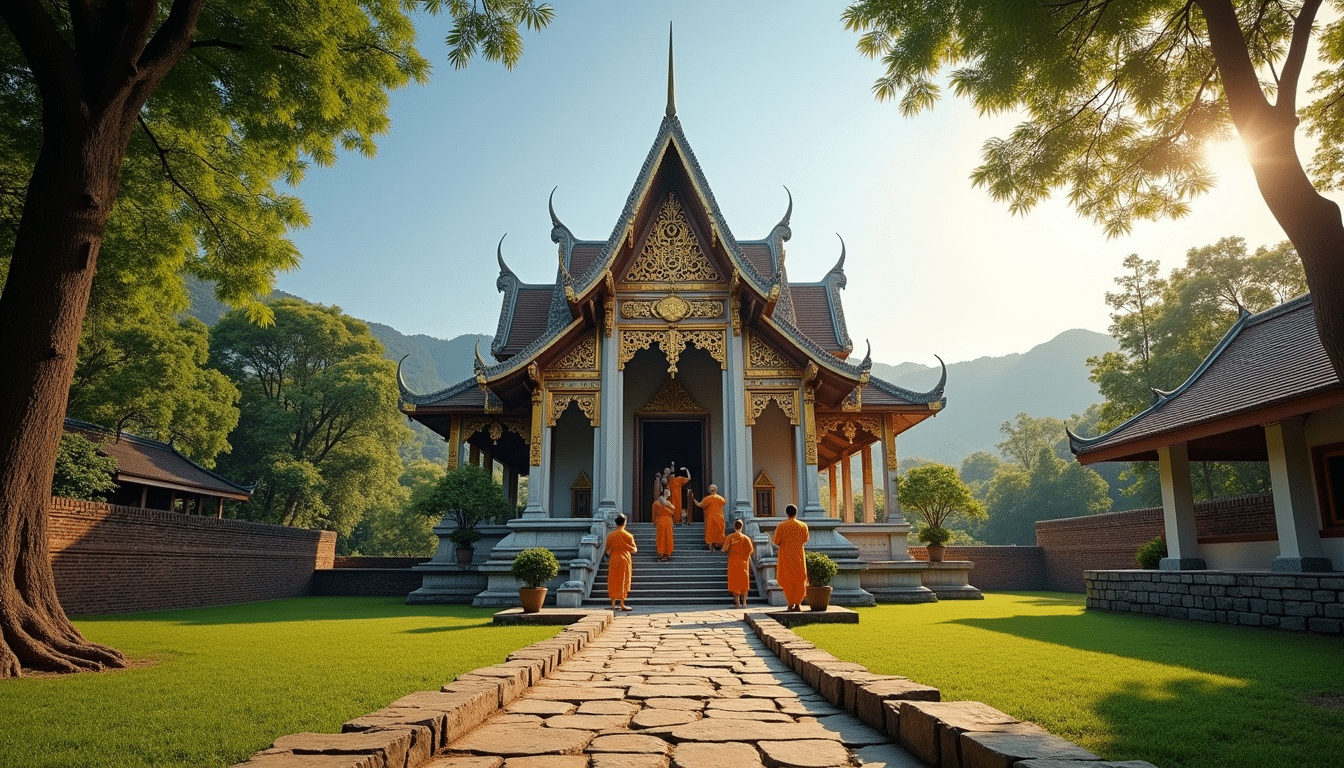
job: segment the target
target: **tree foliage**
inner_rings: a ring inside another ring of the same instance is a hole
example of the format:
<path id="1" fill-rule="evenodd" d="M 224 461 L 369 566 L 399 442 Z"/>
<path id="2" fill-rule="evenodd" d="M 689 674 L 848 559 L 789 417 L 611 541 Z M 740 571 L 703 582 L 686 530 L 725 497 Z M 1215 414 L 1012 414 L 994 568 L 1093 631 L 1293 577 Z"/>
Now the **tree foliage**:
<path id="1" fill-rule="evenodd" d="M 898 492 L 903 507 L 917 513 L 928 527 L 936 529 L 945 528 L 948 521 L 957 516 L 972 520 L 985 517 L 985 508 L 972 494 L 970 489 L 958 476 L 954 468 L 939 464 L 927 464 L 910 470 L 898 479 Z"/>
<path id="2" fill-rule="evenodd" d="M 1005 436 L 1004 440 L 995 446 L 1008 460 L 1017 463 L 1030 472 L 1041 450 L 1045 448 L 1060 458 L 1064 458 L 1068 455 L 1064 422 L 1060 419 L 1052 417 L 1034 418 L 1021 411 L 1015 418 L 1015 422 L 1004 422 L 999 429 Z"/>
<path id="3" fill-rule="evenodd" d="M 1329 21 L 1320 32 L 1320 56 L 1327 69 L 1315 79 L 1316 100 L 1299 111 L 1300 79 L 1322 1 L 1240 2 L 1233 0 L 1151 0 L 1147 2 L 1022 0 L 924 2 L 920 0 L 856 0 L 842 14 L 847 29 L 860 32 L 859 52 L 881 60 L 884 71 L 873 87 L 877 99 L 896 99 L 908 116 L 931 108 L 942 94 L 943 81 L 983 113 L 1021 114 L 1022 120 L 1007 137 L 987 140 L 971 180 L 1015 213 L 1024 213 L 1059 190 L 1079 213 L 1100 224 L 1110 237 L 1128 232 L 1135 220 L 1186 216 L 1190 199 L 1212 188 L 1214 177 L 1203 149 L 1236 133 L 1244 144 L 1263 199 L 1296 248 L 1316 302 L 1318 331 L 1337 372 L 1344 376 L 1344 287 L 1337 279 L 1344 266 L 1344 226 L 1338 206 L 1318 193 L 1298 157 L 1294 136 L 1302 118 L 1320 143 L 1313 166 L 1317 182 L 1326 188 L 1344 185 L 1344 19 Z"/>
<path id="4" fill-rule="evenodd" d="M 117 487 L 112 475 L 117 469 L 116 459 L 98 454 L 98 445 L 82 435 L 64 431 L 61 438 L 50 495 L 65 498 L 100 501 Z"/>
<path id="5" fill-rule="evenodd" d="M 457 527 L 455 542 L 467 545 L 480 538 L 474 529 L 482 523 L 499 521 L 507 518 L 513 511 L 513 507 L 505 496 L 502 489 L 484 469 L 467 463 L 446 473 L 425 493 L 415 500 L 412 509 L 433 520 L 451 521 Z"/>
<path id="6" fill-rule="evenodd" d="M 999 471 L 987 486 L 983 500 L 989 512 L 987 521 L 976 528 L 976 535 L 989 544 L 1035 545 L 1035 522 L 1042 520 L 1091 515 L 1109 511 L 1111 507 L 1107 483 L 1096 472 L 1073 461 L 1060 460 L 1052 448 L 1042 446 L 1030 467 L 1010 466 Z"/>
<path id="7" fill-rule="evenodd" d="M 363 322 L 346 316 L 338 309 L 285 298 L 269 305 L 275 322 L 267 327 L 252 323 L 242 311 L 229 312 L 211 331 L 211 362 L 231 379 L 242 393 L 241 416 L 232 451 L 220 459 L 225 474 L 258 482 L 252 502 L 238 509 L 247 518 L 303 527 L 325 527 L 349 535 L 363 516 L 384 498 L 396 494 L 402 467 L 397 448 L 411 436 L 395 409 L 398 394 L 394 364 L 382 358 L 382 348 Z"/>

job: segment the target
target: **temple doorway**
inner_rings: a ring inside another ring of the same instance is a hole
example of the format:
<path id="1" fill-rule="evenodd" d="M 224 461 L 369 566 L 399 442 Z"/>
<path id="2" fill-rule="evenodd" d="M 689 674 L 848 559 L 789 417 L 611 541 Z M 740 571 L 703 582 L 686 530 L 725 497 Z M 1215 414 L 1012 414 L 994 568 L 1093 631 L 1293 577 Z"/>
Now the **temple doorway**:
<path id="1" fill-rule="evenodd" d="M 709 453 L 707 416 L 680 417 L 637 417 L 636 430 L 636 463 L 635 507 L 631 520 L 638 522 L 650 522 L 653 500 L 654 474 L 661 471 L 674 461 L 678 467 L 685 466 L 690 469 L 692 481 L 688 486 L 696 498 L 703 498 L 712 480 L 706 477 Z M 692 504 L 690 510 L 693 520 L 700 520 L 699 509 Z"/>

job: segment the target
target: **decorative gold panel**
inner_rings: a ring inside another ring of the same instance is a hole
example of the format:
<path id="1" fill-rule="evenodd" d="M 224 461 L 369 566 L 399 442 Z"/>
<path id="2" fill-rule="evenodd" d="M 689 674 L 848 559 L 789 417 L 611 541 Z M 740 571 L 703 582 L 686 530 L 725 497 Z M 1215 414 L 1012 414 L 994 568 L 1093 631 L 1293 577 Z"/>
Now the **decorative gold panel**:
<path id="1" fill-rule="evenodd" d="M 642 250 L 634 260 L 623 279 L 627 282 L 656 283 L 718 283 L 723 281 L 723 277 L 704 252 L 693 232 L 681 203 L 674 195 L 668 194 Z"/>
<path id="2" fill-rule="evenodd" d="M 674 326 L 670 326 L 664 331 L 654 331 L 623 329 L 620 335 L 620 349 L 618 355 L 618 369 L 624 369 L 625 365 L 639 350 L 651 348 L 654 343 L 659 344 L 669 363 L 668 374 L 674 378 L 678 370 L 677 362 L 688 343 L 706 351 L 719 363 L 722 369 L 726 369 L 726 336 L 724 331 L 712 329 L 681 330 Z"/>
<path id="3" fill-rule="evenodd" d="M 598 395 L 594 392 L 579 392 L 564 390 L 553 390 L 548 392 L 551 400 L 547 425 L 554 427 L 557 421 L 571 403 L 577 404 L 583 414 L 588 418 L 590 425 L 595 427 L 599 426 L 600 415 L 598 411 Z"/>
<path id="4" fill-rule="evenodd" d="M 654 395 L 639 412 L 644 413 L 682 413 L 701 414 L 707 412 L 685 388 L 682 384 L 674 379 L 668 378 Z"/>
<path id="5" fill-rule="evenodd" d="M 774 400 L 789 419 L 790 424 L 797 426 L 799 422 L 796 391 L 754 391 L 749 393 L 750 404 L 746 420 L 747 425 L 753 425 L 770 401 Z"/>
<path id="6" fill-rule="evenodd" d="M 516 433 L 525 440 L 528 439 L 528 433 L 527 424 L 521 419 L 467 419 L 463 421 L 461 435 L 463 439 L 467 439 L 479 432 L 484 432 L 489 435 L 493 443 L 498 443 L 506 430 Z M 455 452 L 450 459 L 455 459 Z"/>
<path id="7" fill-rule="evenodd" d="M 846 416 L 824 415 L 819 418 L 819 430 L 821 434 L 834 433 L 841 434 L 852 443 L 861 429 L 880 439 L 883 435 L 881 418 L 876 415 L 862 415 Z"/>
<path id="8" fill-rule="evenodd" d="M 586 335 L 576 344 L 557 362 L 550 367 L 547 371 L 594 371 L 598 370 L 596 333 L 594 332 Z"/>
<path id="9" fill-rule="evenodd" d="M 629 300 L 621 302 L 621 317 L 627 319 L 640 319 L 655 318 L 674 323 L 686 318 L 717 318 L 723 314 L 723 302 L 710 300 L 687 300 L 675 295 L 670 295 L 658 300 L 644 301 Z"/>
<path id="10" fill-rule="evenodd" d="M 746 337 L 747 343 L 747 369 L 751 371 L 753 375 L 761 375 L 760 370 L 781 375 L 799 375 L 799 369 L 792 363 L 765 341 L 755 334 L 748 332 Z"/>

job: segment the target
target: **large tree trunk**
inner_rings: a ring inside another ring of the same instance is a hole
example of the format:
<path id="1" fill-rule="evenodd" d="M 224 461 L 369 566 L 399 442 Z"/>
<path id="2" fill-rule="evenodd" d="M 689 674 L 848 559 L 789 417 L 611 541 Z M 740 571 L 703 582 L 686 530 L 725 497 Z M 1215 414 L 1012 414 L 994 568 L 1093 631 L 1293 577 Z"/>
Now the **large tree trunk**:
<path id="1" fill-rule="evenodd" d="M 22 50 L 41 95 L 43 142 L 29 185 L 9 271 L 0 301 L 0 350 L 7 374 L 0 381 L 0 677 L 19 676 L 24 667 L 65 673 L 125 665 L 124 657 L 113 649 L 86 640 L 69 621 L 60 605 L 48 552 L 46 512 L 68 390 L 73 377 L 80 334 L 106 224 L 117 193 L 122 162 L 141 107 L 188 48 L 203 0 L 174 0 L 165 18 L 160 16 L 159 0 L 134 0 L 113 4 L 80 4 L 71 6 L 73 48 L 41 0 L 4 0 L 0 13 Z"/>

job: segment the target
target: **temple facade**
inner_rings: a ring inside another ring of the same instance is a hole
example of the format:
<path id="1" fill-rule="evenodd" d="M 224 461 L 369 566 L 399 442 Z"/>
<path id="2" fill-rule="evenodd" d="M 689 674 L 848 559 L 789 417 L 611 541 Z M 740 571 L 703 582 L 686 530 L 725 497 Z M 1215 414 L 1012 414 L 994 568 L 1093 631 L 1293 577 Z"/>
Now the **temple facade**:
<path id="1" fill-rule="evenodd" d="M 558 247 L 558 269 L 549 283 L 526 283 L 506 265 L 500 242 L 496 287 L 504 296 L 489 363 L 478 348 L 474 377 L 436 393 L 417 394 L 402 386 L 400 409 L 451 443 L 449 469 L 468 461 L 504 471 L 506 491 L 516 496 L 519 477 L 527 477 L 526 510 L 479 568 L 490 575 L 490 587 L 475 602 L 484 605 L 512 604 L 517 588 L 506 572 L 514 553 L 529 546 L 548 546 L 570 567 L 551 588 L 561 605 L 577 605 L 588 595 L 606 531 L 618 512 L 636 522 L 649 521 L 657 473 L 670 464 L 688 468 L 692 495 L 702 499 L 712 483 L 727 500 L 725 517 L 746 519 L 748 532 L 764 539 L 792 502 L 813 531 L 809 548 L 827 552 L 842 565 L 833 597 L 837 603 L 870 603 L 873 597 L 860 587 L 858 550 L 835 529 L 846 522 L 872 521 L 876 488 L 895 518 L 896 436 L 943 409 L 946 373 L 928 392 L 907 391 L 871 375 L 871 354 L 856 363 L 839 296 L 846 283 L 844 242 L 835 266 L 817 282 L 792 282 L 785 266 L 793 201 L 772 231 L 753 241 L 734 237 L 697 162 L 676 115 L 669 75 L 668 107 L 646 160 L 606 240 L 577 238 L 550 207 L 551 237 Z M 758 547 L 758 583 L 772 585 L 770 547 Z M 821 502 L 821 473 L 828 473 L 832 516 Z M 859 484 L 850 475 L 855 456 L 862 457 Z M 851 501 L 861 483 L 863 503 L 857 511 Z"/>

